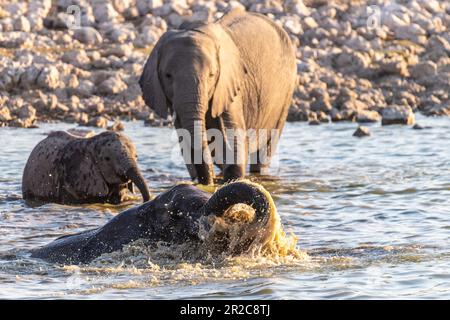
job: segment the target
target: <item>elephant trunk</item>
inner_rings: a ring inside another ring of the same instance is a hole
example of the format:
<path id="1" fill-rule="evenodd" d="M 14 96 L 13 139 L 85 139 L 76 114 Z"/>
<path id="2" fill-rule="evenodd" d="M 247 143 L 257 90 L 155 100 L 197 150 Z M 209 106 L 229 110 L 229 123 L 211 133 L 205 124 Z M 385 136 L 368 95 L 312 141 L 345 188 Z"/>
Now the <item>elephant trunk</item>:
<path id="1" fill-rule="evenodd" d="M 138 168 L 136 166 L 132 166 L 131 168 L 127 170 L 126 175 L 126 177 L 132 181 L 132 183 L 134 183 L 141 193 L 143 198 L 143 201 L 146 202 L 150 200 L 150 194 L 149 189 L 146 182 Z"/>
<path id="2" fill-rule="evenodd" d="M 240 181 L 229 184 L 216 191 L 204 206 L 203 211 L 204 215 L 212 215 L 221 216 L 225 213 L 227 209 L 236 204 L 246 204 L 253 208 L 255 211 L 254 223 L 260 223 L 268 220 L 270 213 L 270 203 L 266 194 L 254 184 Z"/>
<path id="3" fill-rule="evenodd" d="M 185 145 L 183 152 L 183 155 L 186 161 L 194 166 L 198 180 L 198 182 L 207 185 L 213 183 L 213 172 L 211 156 L 208 147 L 205 124 L 205 116 L 208 105 L 207 99 L 199 98 L 198 95 L 179 95 L 174 103 L 175 110 L 177 110 L 177 115 L 180 119 L 181 126 L 189 132 L 189 145 Z"/>

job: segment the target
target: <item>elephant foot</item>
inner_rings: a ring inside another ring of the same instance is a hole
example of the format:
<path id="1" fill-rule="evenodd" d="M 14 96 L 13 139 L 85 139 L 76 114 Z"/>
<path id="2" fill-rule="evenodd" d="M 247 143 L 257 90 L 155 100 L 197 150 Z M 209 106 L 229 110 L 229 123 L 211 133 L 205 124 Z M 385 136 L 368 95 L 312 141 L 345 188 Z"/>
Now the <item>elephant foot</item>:
<path id="1" fill-rule="evenodd" d="M 262 175 L 268 175 L 269 173 L 269 167 L 268 165 L 258 164 L 250 164 L 250 173 L 258 173 Z"/>
<path id="2" fill-rule="evenodd" d="M 232 165 L 228 165 L 227 167 L 226 165 L 223 171 L 223 174 L 225 182 L 227 182 L 242 178 L 246 177 L 245 176 L 245 170 L 244 166 Z"/>

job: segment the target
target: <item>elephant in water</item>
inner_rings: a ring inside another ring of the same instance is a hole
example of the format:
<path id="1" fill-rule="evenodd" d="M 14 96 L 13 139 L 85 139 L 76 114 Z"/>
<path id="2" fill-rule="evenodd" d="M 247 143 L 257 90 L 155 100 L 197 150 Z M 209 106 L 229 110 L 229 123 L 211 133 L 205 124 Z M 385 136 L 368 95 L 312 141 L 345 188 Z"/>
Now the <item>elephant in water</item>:
<path id="1" fill-rule="evenodd" d="M 36 202 L 40 203 L 53 202 L 64 204 L 104 203 L 118 204 L 124 200 L 128 190 L 133 191 L 133 182 L 140 191 L 145 202 L 150 199 L 149 189 L 137 165 L 137 158 L 135 146 L 127 137 L 119 133 L 107 131 L 88 138 L 76 136 L 64 131 L 57 131 L 50 134 L 34 148 L 28 160 L 23 174 L 22 185 L 23 199 L 29 202 Z"/>
<path id="2" fill-rule="evenodd" d="M 86 264 L 105 253 L 109 253 L 119 250 L 125 245 L 139 239 L 148 240 L 153 243 L 164 242 L 169 244 L 198 243 L 209 241 L 219 248 L 219 252 L 228 252 L 235 254 L 246 252 L 254 242 L 267 243 L 279 219 L 270 194 L 260 185 L 243 180 L 227 184 L 211 195 L 190 184 L 180 184 L 161 194 L 154 199 L 137 207 L 129 209 L 117 215 L 103 226 L 98 228 L 71 235 L 62 236 L 44 247 L 32 251 L 32 257 L 39 258 L 55 263 L 66 264 Z M 238 242 L 226 236 L 222 229 L 218 232 L 220 236 L 209 238 L 204 235 L 215 225 L 210 221 L 224 216 L 226 212 L 237 204 L 249 205 L 255 212 L 247 221 L 247 228 L 241 230 Z"/>
<path id="3" fill-rule="evenodd" d="M 212 163 L 216 163 L 222 170 L 226 182 L 245 176 L 248 154 L 250 154 L 250 172 L 263 172 L 267 170 L 278 140 L 285 123 L 292 97 L 297 81 L 297 72 L 295 51 L 288 35 L 284 30 L 264 15 L 234 9 L 214 23 L 183 23 L 178 30 L 170 30 L 161 37 L 150 54 L 139 81 L 145 102 L 161 117 L 166 118 L 171 112 L 175 114 L 174 123 L 179 135 L 185 161 L 191 177 L 203 184 L 212 184 L 214 176 Z M 214 131 L 214 146 L 208 144 L 207 133 Z"/>

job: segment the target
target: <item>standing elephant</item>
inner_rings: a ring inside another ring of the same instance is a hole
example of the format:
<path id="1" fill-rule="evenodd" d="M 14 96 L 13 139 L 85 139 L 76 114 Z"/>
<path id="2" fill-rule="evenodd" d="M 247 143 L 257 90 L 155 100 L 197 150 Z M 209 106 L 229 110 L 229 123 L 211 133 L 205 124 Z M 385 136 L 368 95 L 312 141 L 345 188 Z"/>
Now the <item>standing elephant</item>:
<path id="1" fill-rule="evenodd" d="M 266 136 L 259 134 L 260 129 L 277 130 L 279 136 L 284 126 L 297 78 L 295 52 L 287 33 L 268 18 L 260 14 L 249 13 L 236 9 L 225 15 L 214 24 L 188 23 L 181 25 L 180 29 L 166 32 L 159 40 L 149 57 L 139 81 L 145 102 L 160 116 L 164 118 L 171 112 L 175 114 L 175 128 L 185 129 L 190 133 L 189 150 L 183 153 L 190 175 L 204 185 L 213 182 L 214 173 L 212 165 L 213 161 L 208 145 L 206 129 L 218 129 L 221 134 L 223 148 L 213 151 L 217 163 L 218 152 L 226 156 L 222 163 L 218 163 L 222 169 L 226 181 L 244 177 L 248 155 L 251 155 L 250 172 L 259 172 L 267 168 L 277 142 L 269 132 Z M 248 132 L 249 128 L 255 130 L 259 133 L 252 141 L 228 134 L 232 131 Z M 194 160 L 194 154 L 200 154 L 200 161 Z"/>
<path id="2" fill-rule="evenodd" d="M 55 263 L 66 264 L 86 264 L 103 254 L 119 250 L 125 245 L 139 239 L 145 239 L 155 244 L 161 241 L 170 244 L 178 244 L 187 242 L 196 243 L 208 242 L 208 238 L 201 236 L 201 230 L 211 231 L 213 224 L 203 217 L 222 217 L 230 206 L 241 203 L 251 206 L 255 211 L 252 219 L 248 223 L 248 229 L 237 239 L 231 239 L 224 235 L 216 242 L 214 237 L 211 246 L 219 248 L 215 252 L 222 253 L 239 254 L 251 249 L 252 244 L 263 246 L 273 240 L 273 230 L 278 217 L 273 201 L 269 193 L 259 185 L 243 181 L 239 181 L 224 186 L 212 195 L 201 190 L 192 185 L 182 184 L 176 186 L 152 200 L 135 208 L 128 209 L 113 218 L 103 226 L 99 228 L 61 237 L 43 247 L 32 251 L 32 257 L 39 258 Z"/>
<path id="3" fill-rule="evenodd" d="M 22 187 L 23 199 L 27 201 L 52 202 L 67 204 L 98 203 L 108 203 L 117 204 L 123 201 L 128 189 L 133 192 L 133 182 L 141 192 L 144 202 L 150 199 L 149 189 L 138 167 L 135 145 L 125 136 L 115 132 L 106 132 L 86 138 L 76 136 L 64 131 L 58 131 L 50 134 L 34 148 L 28 160 L 23 174 Z"/>

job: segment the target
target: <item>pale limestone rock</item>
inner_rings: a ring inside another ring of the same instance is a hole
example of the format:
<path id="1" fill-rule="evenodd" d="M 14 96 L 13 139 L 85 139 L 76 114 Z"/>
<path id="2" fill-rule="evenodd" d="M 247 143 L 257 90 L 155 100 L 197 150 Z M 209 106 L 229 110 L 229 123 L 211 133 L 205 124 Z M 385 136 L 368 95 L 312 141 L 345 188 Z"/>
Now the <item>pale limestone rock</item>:
<path id="1" fill-rule="evenodd" d="M 392 105 L 383 109 L 382 114 L 382 125 L 402 124 L 406 125 L 410 125 L 414 124 L 415 120 L 414 114 L 412 110 L 409 106 L 404 106 Z"/>

